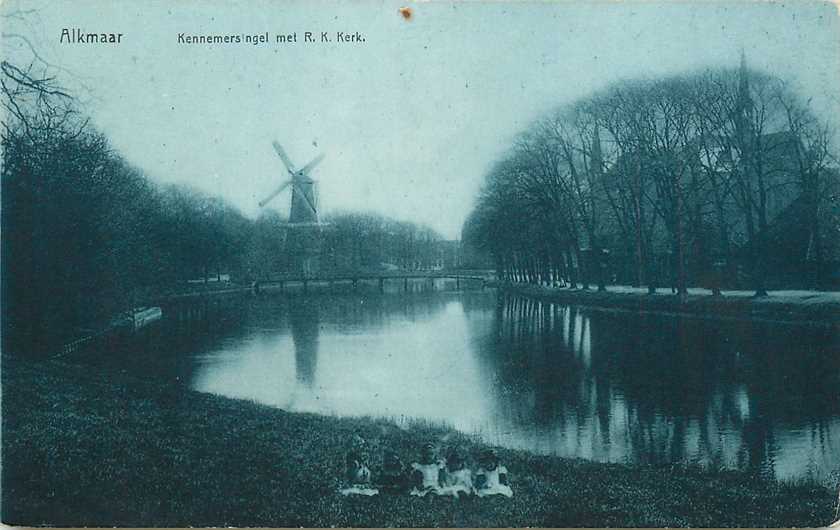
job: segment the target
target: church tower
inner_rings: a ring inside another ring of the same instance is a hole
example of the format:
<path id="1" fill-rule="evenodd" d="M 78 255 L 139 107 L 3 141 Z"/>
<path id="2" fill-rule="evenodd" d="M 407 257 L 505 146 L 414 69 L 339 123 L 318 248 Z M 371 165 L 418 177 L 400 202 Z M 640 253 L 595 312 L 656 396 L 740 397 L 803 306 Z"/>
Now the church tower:
<path id="1" fill-rule="evenodd" d="M 590 170 L 594 175 L 600 175 L 603 170 L 603 162 L 599 127 L 597 122 L 594 127 L 592 145 L 591 151 Z"/>
<path id="2" fill-rule="evenodd" d="M 746 151 L 752 142 L 753 130 L 754 107 L 752 99 L 750 95 L 749 78 L 749 71 L 747 65 L 745 51 L 742 48 L 738 78 L 738 91 L 736 99 L 735 114 L 735 122 L 736 136 L 739 143 L 739 148 L 742 154 Z"/>

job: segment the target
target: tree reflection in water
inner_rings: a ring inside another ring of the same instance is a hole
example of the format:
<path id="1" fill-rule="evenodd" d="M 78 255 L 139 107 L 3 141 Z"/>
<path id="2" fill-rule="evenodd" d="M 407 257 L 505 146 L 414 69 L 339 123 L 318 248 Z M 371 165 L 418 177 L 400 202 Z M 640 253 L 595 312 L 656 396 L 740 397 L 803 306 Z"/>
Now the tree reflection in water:
<path id="1" fill-rule="evenodd" d="M 487 376 L 496 381 L 494 432 L 484 433 L 498 442 L 544 452 L 602 460 L 657 464 L 676 462 L 745 469 L 776 476 L 821 475 L 838 466 L 840 455 L 840 408 L 838 336 L 831 328 L 760 322 L 726 322 L 671 316 L 590 310 L 514 297 L 499 297 L 490 331 L 473 324 L 472 330 L 480 345 L 475 349 Z"/>

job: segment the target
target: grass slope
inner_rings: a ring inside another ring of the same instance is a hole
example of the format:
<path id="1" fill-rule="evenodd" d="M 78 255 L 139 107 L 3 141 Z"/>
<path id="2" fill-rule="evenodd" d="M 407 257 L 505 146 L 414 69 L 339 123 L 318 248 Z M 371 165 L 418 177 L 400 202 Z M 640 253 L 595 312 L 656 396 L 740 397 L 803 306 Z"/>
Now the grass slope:
<path id="1" fill-rule="evenodd" d="M 735 472 L 704 472 L 696 469 L 625 466 L 537 456 L 518 451 L 498 451 L 511 474 L 515 498 L 454 499 L 399 496 L 344 498 L 336 493 L 348 439 L 355 433 L 396 449 L 409 460 L 426 440 L 445 440 L 476 452 L 480 445 L 456 433 L 421 425 L 404 431 L 383 420 L 341 419 L 285 411 L 63 363 L 32 363 L 3 359 L 3 456 L 2 519 L 7 524 L 78 526 L 424 526 L 822 526 L 832 519 L 836 494 L 816 485 L 779 485 Z"/>

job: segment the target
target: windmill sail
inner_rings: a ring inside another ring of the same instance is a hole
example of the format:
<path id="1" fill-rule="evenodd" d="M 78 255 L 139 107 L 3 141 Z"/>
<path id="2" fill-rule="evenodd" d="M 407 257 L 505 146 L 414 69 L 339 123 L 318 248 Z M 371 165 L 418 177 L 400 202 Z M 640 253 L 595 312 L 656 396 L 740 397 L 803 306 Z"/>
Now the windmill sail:
<path id="1" fill-rule="evenodd" d="M 325 154 L 320 154 L 300 170 L 300 173 L 308 177 L 308 173 L 313 169 L 325 158 Z"/>
<path id="2" fill-rule="evenodd" d="M 292 180 L 288 180 L 282 184 L 277 188 L 263 200 L 259 202 L 259 206 L 262 207 L 266 204 L 277 195 L 283 191 L 287 187 L 292 184 Z"/>
<path id="3" fill-rule="evenodd" d="M 289 173 L 295 173 L 294 166 L 280 144 L 275 140 L 272 145 L 279 157 L 280 157 Z"/>

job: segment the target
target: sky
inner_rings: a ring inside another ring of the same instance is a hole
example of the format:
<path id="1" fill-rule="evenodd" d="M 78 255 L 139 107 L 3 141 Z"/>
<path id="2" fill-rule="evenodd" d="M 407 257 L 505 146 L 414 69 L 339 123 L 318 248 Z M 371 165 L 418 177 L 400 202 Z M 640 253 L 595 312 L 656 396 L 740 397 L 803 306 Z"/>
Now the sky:
<path id="1" fill-rule="evenodd" d="M 742 48 L 750 66 L 793 80 L 821 114 L 840 124 L 840 22 L 836 5 L 814 2 L 457 2 L 360 1 L 350 2 L 186 1 L 177 2 L 101 1 L 5 2 L 4 13 L 26 10 L 25 21 L 3 17 L 4 55 L 15 62 L 29 62 L 32 53 L 17 35 L 27 36 L 61 82 L 76 92 L 93 121 L 123 156 L 157 182 L 186 184 L 224 198 L 253 218 L 259 214 L 258 202 L 285 178 L 284 166 L 271 147 L 273 139 L 281 143 L 294 163 L 302 166 L 321 152 L 327 156 L 312 175 L 318 182 L 320 213 L 361 209 L 428 225 L 450 238 L 457 238 L 492 163 L 502 157 L 518 134 L 541 115 L 621 79 L 665 75 L 712 66 L 737 66 Z M 190 35 L 269 34 L 268 44 L 178 44 L 178 34 Z M 125 34 L 118 45 L 60 43 L 62 28 Z M 335 43 L 336 31 L 361 32 L 366 42 Z M 334 42 L 303 43 L 304 31 L 327 32 Z M 288 191 L 266 206 L 288 215 Z M 297 32 L 297 44 L 275 44 L 275 34 Z M 404 5 L 413 11 L 409 20 L 399 12 Z"/>

